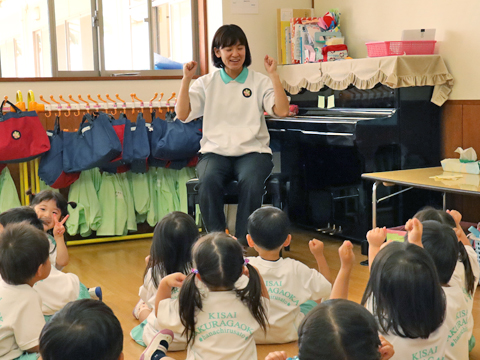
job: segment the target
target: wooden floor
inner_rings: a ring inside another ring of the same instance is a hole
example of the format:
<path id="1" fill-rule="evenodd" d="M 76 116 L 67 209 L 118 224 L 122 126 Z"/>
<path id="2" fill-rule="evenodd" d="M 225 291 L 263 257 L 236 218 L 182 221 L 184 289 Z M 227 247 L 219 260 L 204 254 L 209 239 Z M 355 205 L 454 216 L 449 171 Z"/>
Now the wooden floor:
<path id="1" fill-rule="evenodd" d="M 149 252 L 151 240 L 134 240 L 121 242 L 75 246 L 69 248 L 70 262 L 64 271 L 75 273 L 87 287 L 102 286 L 104 302 L 112 308 L 122 325 L 124 332 L 124 354 L 126 360 L 134 360 L 139 358 L 143 348 L 135 343 L 129 335 L 130 330 L 139 323 L 132 317 L 132 310 L 138 300 L 138 289 L 142 282 L 142 277 L 145 266 L 144 258 Z M 302 261 L 312 268 L 316 266 L 315 261 L 308 248 L 308 240 L 315 236 L 325 242 L 325 254 L 333 276 L 336 276 L 339 269 L 338 248 L 341 244 L 340 240 L 329 237 L 321 237 L 317 234 L 300 231 L 296 231 L 293 235 L 291 250 L 283 255 Z M 356 263 L 352 275 L 350 286 L 349 299 L 359 303 L 369 277 L 368 268 L 358 263 L 367 258 L 361 255 L 359 246 L 355 244 Z M 478 290 L 475 296 L 474 311 L 475 325 L 474 334 L 477 340 L 477 345 L 470 355 L 470 360 L 480 360 L 480 293 Z M 263 360 L 270 351 L 281 350 L 287 351 L 289 356 L 297 355 L 297 348 L 295 343 L 281 345 L 257 345 L 258 358 Z M 175 359 L 186 359 L 186 352 L 170 352 L 169 356 Z M 248 255 L 254 255 L 254 251 L 250 249 Z"/>

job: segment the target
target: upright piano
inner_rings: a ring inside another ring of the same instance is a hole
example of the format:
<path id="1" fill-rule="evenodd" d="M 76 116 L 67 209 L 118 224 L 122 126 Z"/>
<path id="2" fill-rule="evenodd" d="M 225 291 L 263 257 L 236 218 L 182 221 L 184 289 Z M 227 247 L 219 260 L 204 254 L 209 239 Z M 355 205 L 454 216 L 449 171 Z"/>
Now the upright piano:
<path id="1" fill-rule="evenodd" d="M 440 108 L 431 102 L 433 87 L 428 86 L 393 89 L 379 83 L 374 89 L 362 90 L 352 87 L 342 90 L 333 90 L 325 87 L 316 93 L 304 89 L 291 97 L 291 103 L 299 106 L 298 116 L 284 118 L 268 117 L 267 124 L 271 137 L 272 150 L 280 152 L 281 172 L 287 175 L 290 181 L 288 196 L 288 214 L 294 224 L 351 239 L 362 241 L 371 226 L 371 193 L 372 183 L 361 180 L 361 173 L 406 169 L 440 165 Z M 377 220 L 379 225 L 394 226 L 403 224 L 420 208 L 426 205 L 441 205 L 440 195 L 422 190 L 412 190 L 401 195 L 389 198 L 378 205 Z M 328 109 L 319 106 L 319 101 L 334 95 L 335 107 Z M 378 197 L 384 197 L 398 190 L 396 187 L 380 187 Z"/>

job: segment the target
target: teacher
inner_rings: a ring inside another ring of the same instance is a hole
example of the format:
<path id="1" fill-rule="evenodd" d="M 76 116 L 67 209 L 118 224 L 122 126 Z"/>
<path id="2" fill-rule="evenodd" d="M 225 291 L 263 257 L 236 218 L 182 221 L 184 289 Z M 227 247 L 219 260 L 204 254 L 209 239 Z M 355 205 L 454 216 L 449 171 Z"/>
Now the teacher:
<path id="1" fill-rule="evenodd" d="M 224 25 L 217 30 L 213 39 L 211 51 L 214 66 L 220 69 L 198 78 L 189 89 L 189 85 L 196 71 L 197 63 L 192 61 L 184 65 L 183 76 L 176 106 L 177 119 L 187 122 L 203 116 L 203 136 L 200 143 L 201 147 L 199 161 L 196 169 L 199 180 L 199 205 L 207 232 L 225 231 L 226 225 L 224 210 L 224 187 L 232 180 L 238 180 L 238 204 L 235 235 L 243 246 L 247 246 L 246 237 L 248 216 L 261 205 L 264 192 L 264 184 L 273 167 L 272 152 L 269 146 L 270 138 L 264 116 L 264 111 L 271 115 L 288 116 L 289 102 L 279 79 L 276 61 L 267 54 L 264 59 L 264 66 L 269 76 L 247 69 L 251 62 L 251 54 L 246 36 L 242 29 L 236 25 Z"/>

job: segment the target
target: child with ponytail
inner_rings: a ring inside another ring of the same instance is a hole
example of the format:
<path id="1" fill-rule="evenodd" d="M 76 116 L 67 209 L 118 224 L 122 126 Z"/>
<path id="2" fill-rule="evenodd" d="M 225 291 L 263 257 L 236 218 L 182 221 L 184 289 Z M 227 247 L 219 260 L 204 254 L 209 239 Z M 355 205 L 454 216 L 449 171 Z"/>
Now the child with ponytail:
<path id="1" fill-rule="evenodd" d="M 460 221 L 463 216 L 456 210 L 449 210 L 445 211 L 432 208 L 425 208 L 417 213 L 414 217 L 423 222 L 430 220 L 434 220 L 453 229 L 458 240 L 452 250 L 456 255 L 455 269 L 448 283 L 448 288 L 447 292 L 452 289 L 456 288 L 458 292 L 462 292 L 468 307 L 468 332 L 467 336 L 469 345 L 468 348 L 471 352 L 475 344 L 475 338 L 473 335 L 473 317 L 472 313 L 473 305 L 473 297 L 477 288 L 480 271 L 480 267 L 477 259 L 477 255 L 460 225 Z M 439 246 L 434 244 L 431 248 L 436 254 L 440 261 L 446 262 L 446 258 L 454 257 L 454 255 L 448 253 L 446 246 Z M 442 271 L 447 267 L 442 265 Z M 437 243 L 439 238 L 435 238 Z"/>
<path id="2" fill-rule="evenodd" d="M 159 328 L 169 329 L 175 333 L 184 333 L 187 340 L 187 360 L 201 358 L 213 360 L 218 359 L 234 359 L 257 360 L 257 355 L 253 333 L 259 328 L 266 330 L 267 324 L 268 292 L 258 271 L 243 258 L 243 250 L 238 241 L 225 233 L 215 232 L 204 236 L 193 246 L 192 255 L 195 267 L 189 275 L 178 273 L 170 274 L 161 280 L 156 297 L 156 321 Z M 167 358 L 165 354 L 167 346 L 154 337 L 141 358 L 145 360 Z M 175 287 L 181 287 L 178 300 L 171 300 L 171 290 Z M 243 287 L 247 279 L 243 279 L 242 275 L 248 276 L 248 283 Z M 203 291 L 202 284 L 209 290 Z"/>

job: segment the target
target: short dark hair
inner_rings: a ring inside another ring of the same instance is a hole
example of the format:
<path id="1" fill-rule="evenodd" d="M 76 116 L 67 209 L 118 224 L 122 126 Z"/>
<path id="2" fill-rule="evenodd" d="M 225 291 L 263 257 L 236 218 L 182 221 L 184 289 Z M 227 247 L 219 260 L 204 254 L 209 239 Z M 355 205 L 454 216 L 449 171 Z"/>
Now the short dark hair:
<path id="1" fill-rule="evenodd" d="M 378 328 L 373 315 L 360 305 L 351 301 L 343 299 L 333 299 L 321 303 L 308 313 L 300 325 L 298 331 L 298 344 L 299 350 L 298 357 L 303 360 L 329 359 L 336 360 L 352 359 L 357 360 L 373 360 L 380 359 L 379 347 L 381 343 L 378 334 Z"/>
<path id="2" fill-rule="evenodd" d="M 372 264 L 370 277 L 362 299 L 361 305 L 368 304 L 382 332 L 406 338 L 414 339 L 419 338 L 426 339 L 443 323 L 445 316 L 446 303 L 445 296 L 440 284 L 434 262 L 426 250 L 416 245 L 407 242 L 403 243 L 393 242 L 379 251 Z"/>
<path id="3" fill-rule="evenodd" d="M 238 43 L 245 46 L 245 60 L 243 66 L 248 67 L 252 62 L 251 58 L 251 54 L 246 36 L 242 29 L 238 26 L 233 24 L 221 26 L 216 32 L 212 41 L 211 54 L 213 65 L 218 68 L 224 68 L 225 66 L 221 58 L 217 57 L 215 53 L 215 49 L 221 49 L 227 47 L 232 46 Z"/>
<path id="4" fill-rule="evenodd" d="M 74 202 L 68 202 L 62 194 L 56 191 L 50 190 L 43 190 L 36 194 L 29 193 L 30 197 L 30 205 L 33 207 L 39 204 L 44 201 L 54 200 L 58 209 L 60 210 L 61 214 L 60 218 L 62 218 L 68 214 L 68 209 L 67 205 L 71 205 L 73 209 L 78 205 Z"/>
<path id="5" fill-rule="evenodd" d="M 457 263 L 459 251 L 459 243 L 456 235 L 452 227 L 446 225 L 434 220 L 427 220 L 422 222 L 423 227 L 422 238 L 422 243 L 424 248 L 431 256 L 435 264 L 441 285 L 447 285 L 453 274 Z"/>
<path id="6" fill-rule="evenodd" d="M 12 285 L 18 285 L 25 284 L 34 277 L 37 272 L 40 265 L 45 264 L 49 257 L 49 242 L 45 232 L 25 222 L 7 225 L 2 233 L 0 233 L 0 275 L 5 282 Z"/>
<path id="7" fill-rule="evenodd" d="M 41 356 L 45 360 L 117 360 L 122 352 L 123 346 L 123 332 L 119 321 L 110 308 L 101 301 L 89 299 L 83 299 L 68 303 L 63 309 L 56 313 L 44 327 L 40 335 L 39 347 Z"/>
<path id="8" fill-rule="evenodd" d="M 6 211 L 0 214 L 0 224 L 4 227 L 10 224 L 22 222 L 26 222 L 43 231 L 44 230 L 43 223 L 38 217 L 34 209 L 28 206 L 20 206 L 22 207 L 13 208 Z"/>
<path id="9" fill-rule="evenodd" d="M 289 234 L 289 229 L 290 225 L 288 217 L 286 213 L 280 209 L 269 206 L 267 207 L 262 207 L 254 211 L 248 218 L 247 231 L 250 235 L 254 243 L 265 250 L 273 250 L 281 247 L 286 240 Z"/>

